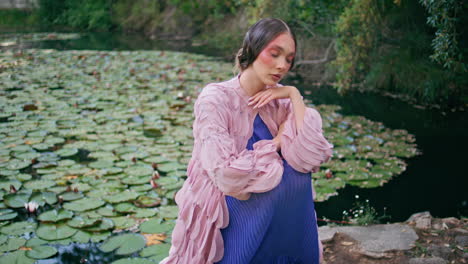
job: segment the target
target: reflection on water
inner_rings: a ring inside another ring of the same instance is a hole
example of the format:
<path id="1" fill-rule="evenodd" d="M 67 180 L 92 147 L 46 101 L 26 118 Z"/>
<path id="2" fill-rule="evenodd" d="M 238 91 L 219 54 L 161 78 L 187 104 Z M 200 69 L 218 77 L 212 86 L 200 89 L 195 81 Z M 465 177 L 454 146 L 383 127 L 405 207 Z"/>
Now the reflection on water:
<path id="1" fill-rule="evenodd" d="M 336 104 L 342 107 L 341 113 L 347 115 L 361 115 L 371 120 L 381 122 L 387 127 L 394 129 L 405 129 L 416 136 L 416 143 L 423 154 L 407 160 L 408 165 L 406 171 L 381 187 L 370 189 L 363 189 L 356 187 L 348 186 L 338 191 L 339 195 L 331 198 L 325 202 L 317 203 L 316 208 L 319 217 L 327 217 L 331 219 L 341 219 L 343 210 L 350 209 L 356 200 L 354 195 L 359 195 L 361 201 L 369 199 L 371 205 L 382 215 L 385 207 L 391 218 L 391 222 L 406 220 L 411 214 L 423 211 L 429 211 L 433 216 L 442 217 L 457 216 L 468 216 L 468 179 L 466 171 L 466 151 L 468 147 L 468 137 L 466 131 L 468 124 L 468 115 L 464 112 L 443 112 L 437 109 L 418 109 L 408 104 L 398 100 L 373 94 L 351 93 L 341 97 L 330 87 L 315 88 L 304 85 L 297 85 L 302 89 L 312 90 L 311 95 L 305 97 L 312 100 L 314 104 Z"/>
<path id="2" fill-rule="evenodd" d="M 37 261 L 36 264 L 77 264 L 81 263 L 92 264 L 99 264 L 110 263 L 118 259 L 123 258 L 132 257 L 132 255 L 128 256 L 118 256 L 113 253 L 105 253 L 98 249 L 99 244 L 93 243 L 79 244 L 81 243 L 72 243 L 66 246 L 57 246 L 58 253 L 56 257 Z"/>

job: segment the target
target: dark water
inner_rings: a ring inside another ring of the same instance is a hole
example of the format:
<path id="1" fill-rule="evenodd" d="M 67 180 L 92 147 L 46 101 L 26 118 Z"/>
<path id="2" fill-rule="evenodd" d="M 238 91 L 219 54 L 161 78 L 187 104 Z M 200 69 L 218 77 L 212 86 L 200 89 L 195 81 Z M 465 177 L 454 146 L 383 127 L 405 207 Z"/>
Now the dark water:
<path id="1" fill-rule="evenodd" d="M 331 198 L 325 202 L 317 203 L 316 207 L 319 218 L 326 217 L 330 219 L 341 220 L 343 211 L 352 208 L 357 194 L 362 201 L 368 199 L 370 204 L 381 214 L 385 208 L 391 222 L 406 220 L 413 213 L 424 211 L 429 211 L 433 216 L 442 217 L 457 216 L 468 216 L 468 179 L 465 166 L 468 165 L 468 159 L 466 153 L 468 149 L 468 116 L 466 112 L 445 112 L 441 110 L 419 109 L 399 100 L 373 94 L 351 93 L 341 97 L 330 87 L 315 88 L 304 83 L 300 83 L 295 85 L 303 90 L 311 90 L 312 94 L 307 97 L 317 104 L 336 104 L 342 107 L 341 113 L 347 115 L 362 115 L 371 120 L 382 122 L 385 126 L 395 129 L 405 129 L 416 136 L 416 143 L 423 154 L 414 158 L 407 159 L 408 166 L 406 171 L 381 187 L 370 189 L 364 189 L 348 186 L 343 189 L 339 190 L 339 195 Z M 209 48 L 203 45 L 192 46 L 190 41 L 171 40 L 159 41 L 149 40 L 137 34 L 126 35 L 111 33 L 85 34 L 81 39 L 60 41 L 45 41 L 28 44 L 23 44 L 23 47 L 50 48 L 62 50 L 77 49 L 106 50 L 145 50 L 162 49 L 193 52 L 217 56 L 221 54 L 218 50 Z"/>

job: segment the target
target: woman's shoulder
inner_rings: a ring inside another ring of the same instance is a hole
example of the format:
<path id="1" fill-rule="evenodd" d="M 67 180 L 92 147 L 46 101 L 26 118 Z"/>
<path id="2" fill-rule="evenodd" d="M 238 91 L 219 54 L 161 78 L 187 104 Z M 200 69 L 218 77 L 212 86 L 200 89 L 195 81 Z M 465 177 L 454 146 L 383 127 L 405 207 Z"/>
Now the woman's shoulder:
<path id="1" fill-rule="evenodd" d="M 234 78 L 226 81 L 220 82 L 215 82 L 207 84 L 202 90 L 197 99 L 197 102 L 210 102 L 218 104 L 221 103 L 226 103 L 230 101 L 236 94 L 233 86 L 235 85 Z"/>

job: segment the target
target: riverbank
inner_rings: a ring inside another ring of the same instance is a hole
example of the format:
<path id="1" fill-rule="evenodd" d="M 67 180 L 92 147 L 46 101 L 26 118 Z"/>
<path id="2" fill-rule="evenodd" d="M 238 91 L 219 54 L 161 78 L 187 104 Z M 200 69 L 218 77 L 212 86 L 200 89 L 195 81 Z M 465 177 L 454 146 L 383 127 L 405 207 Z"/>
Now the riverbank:
<path id="1" fill-rule="evenodd" d="M 412 215 L 407 221 L 400 223 L 364 226 L 323 226 L 319 228 L 319 234 L 324 247 L 324 264 L 348 264 L 352 263 L 367 264 L 437 264 L 460 263 L 468 263 L 468 218 L 457 219 L 453 217 L 443 218 L 433 218 L 428 211 Z"/>

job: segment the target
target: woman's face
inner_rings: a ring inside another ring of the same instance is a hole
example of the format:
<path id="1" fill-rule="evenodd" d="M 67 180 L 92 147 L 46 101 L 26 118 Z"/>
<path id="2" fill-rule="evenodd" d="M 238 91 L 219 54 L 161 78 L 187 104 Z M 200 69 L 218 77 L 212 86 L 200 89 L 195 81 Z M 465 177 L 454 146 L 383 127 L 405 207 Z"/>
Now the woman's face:
<path id="1" fill-rule="evenodd" d="M 261 81 L 266 85 L 274 85 L 282 79 L 290 69 L 295 53 L 295 44 L 293 39 L 289 33 L 282 33 L 272 40 L 261 52 L 252 64 L 252 67 Z"/>

